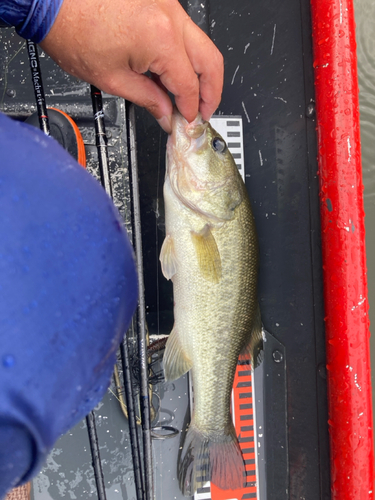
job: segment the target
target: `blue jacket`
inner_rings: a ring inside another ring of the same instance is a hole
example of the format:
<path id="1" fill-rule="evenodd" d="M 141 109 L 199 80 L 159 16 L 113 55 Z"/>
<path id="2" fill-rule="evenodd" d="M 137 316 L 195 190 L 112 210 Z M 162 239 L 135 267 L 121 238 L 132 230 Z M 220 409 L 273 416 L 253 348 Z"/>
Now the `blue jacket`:
<path id="1" fill-rule="evenodd" d="M 116 351 L 129 323 L 137 302 L 137 281 L 133 253 L 119 214 L 100 184 L 55 141 L 31 126 L 15 121 L 0 113 L 0 488 L 0 500 L 11 487 L 31 479 L 39 470 L 57 439 L 87 414 L 102 398 L 108 386 L 115 361 Z M 33 24 L 35 32 L 43 32 Z"/>
<path id="2" fill-rule="evenodd" d="M 1 0 L 0 5 L 0 19 L 9 25 L 15 27 L 18 34 L 26 39 L 30 39 L 37 43 L 41 42 L 48 33 L 57 15 L 63 0 Z"/>

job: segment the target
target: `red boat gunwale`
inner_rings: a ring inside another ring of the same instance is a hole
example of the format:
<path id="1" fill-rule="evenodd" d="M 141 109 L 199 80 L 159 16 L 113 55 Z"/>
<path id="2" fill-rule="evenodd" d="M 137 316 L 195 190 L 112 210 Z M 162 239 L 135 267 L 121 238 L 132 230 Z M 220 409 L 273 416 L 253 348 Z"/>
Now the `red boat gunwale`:
<path id="1" fill-rule="evenodd" d="M 318 138 L 324 286 L 324 291 L 329 409 L 329 420 L 331 455 L 331 487 L 333 500 L 373 500 L 374 471 L 369 332 L 362 175 L 361 164 L 358 88 L 354 12 L 352 0 L 311 0 L 312 13 L 314 62 Z"/>

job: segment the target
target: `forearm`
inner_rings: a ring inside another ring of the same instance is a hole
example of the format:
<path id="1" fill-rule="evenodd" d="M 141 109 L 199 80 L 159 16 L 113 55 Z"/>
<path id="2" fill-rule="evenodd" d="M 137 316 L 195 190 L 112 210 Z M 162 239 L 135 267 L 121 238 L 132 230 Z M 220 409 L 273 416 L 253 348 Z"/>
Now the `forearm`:
<path id="1" fill-rule="evenodd" d="M 223 82 L 223 57 L 209 38 L 192 21 L 177 0 L 0 0 L 0 19 L 15 27 L 19 35 L 41 44 L 42 49 L 69 73 L 109 93 L 129 100 L 149 110 L 166 132 L 171 133 L 172 103 L 167 92 L 174 94 L 176 106 L 187 121 L 191 122 L 201 112 L 203 119 L 208 120 L 219 104 Z M 148 71 L 153 75 L 153 79 L 147 78 Z"/>
<path id="2" fill-rule="evenodd" d="M 63 0 L 1 0 L 0 5 L 0 19 L 9 25 L 15 27 L 18 34 L 26 39 L 30 39 L 37 43 L 41 42 L 49 32 L 53 24 L 61 6 Z"/>

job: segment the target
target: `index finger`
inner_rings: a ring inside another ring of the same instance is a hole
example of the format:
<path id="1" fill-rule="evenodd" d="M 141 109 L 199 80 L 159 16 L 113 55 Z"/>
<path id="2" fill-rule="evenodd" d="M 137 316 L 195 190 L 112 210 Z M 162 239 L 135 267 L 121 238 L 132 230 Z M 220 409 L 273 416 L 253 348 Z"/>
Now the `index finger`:
<path id="1" fill-rule="evenodd" d="M 183 38 L 176 43 L 171 44 L 168 53 L 163 52 L 163 58 L 159 58 L 150 66 L 151 71 L 158 74 L 162 83 L 175 97 L 176 106 L 189 123 L 195 119 L 199 110 L 202 114 L 203 119 L 208 120 L 220 103 L 223 84 L 224 68 L 223 57 L 217 48 L 209 38 L 191 19 L 187 18 L 183 27 Z"/>
<path id="2" fill-rule="evenodd" d="M 224 71 L 222 55 L 210 39 L 191 19 L 187 18 L 183 27 L 183 35 L 180 39 L 176 38 L 169 45 L 168 50 L 164 50 L 161 57 L 156 58 L 149 68 L 151 72 L 159 75 L 160 81 L 167 90 L 174 94 L 176 105 L 182 115 L 190 122 L 195 119 L 200 109 L 203 119 L 208 120 L 220 103 L 223 84 L 223 77 Z"/>
<path id="3" fill-rule="evenodd" d="M 199 75 L 200 97 L 200 111 L 204 120 L 209 120 L 211 116 L 220 104 L 223 86 L 224 68 L 223 56 L 207 35 L 191 21 L 186 24 L 184 35 L 185 49 L 194 70 Z"/>
<path id="4" fill-rule="evenodd" d="M 182 115 L 190 122 L 194 120 L 198 114 L 199 102 L 199 80 L 187 55 L 183 44 L 181 43 L 167 54 L 164 54 L 163 65 L 160 69 L 154 63 L 150 68 L 151 71 L 159 75 L 160 81 L 165 88 L 174 95 L 176 105 Z"/>

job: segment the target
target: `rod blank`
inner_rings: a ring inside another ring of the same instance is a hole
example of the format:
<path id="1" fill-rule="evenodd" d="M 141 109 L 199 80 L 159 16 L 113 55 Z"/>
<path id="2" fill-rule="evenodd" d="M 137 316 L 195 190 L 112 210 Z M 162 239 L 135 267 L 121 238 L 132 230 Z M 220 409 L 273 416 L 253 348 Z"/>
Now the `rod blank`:
<path id="1" fill-rule="evenodd" d="M 35 96 L 40 127 L 40 128 L 48 137 L 50 134 L 50 130 L 47 110 L 43 85 L 40 65 L 37 45 L 33 42 L 27 39 L 27 48 L 28 54 L 32 77 L 32 80 Z"/>

